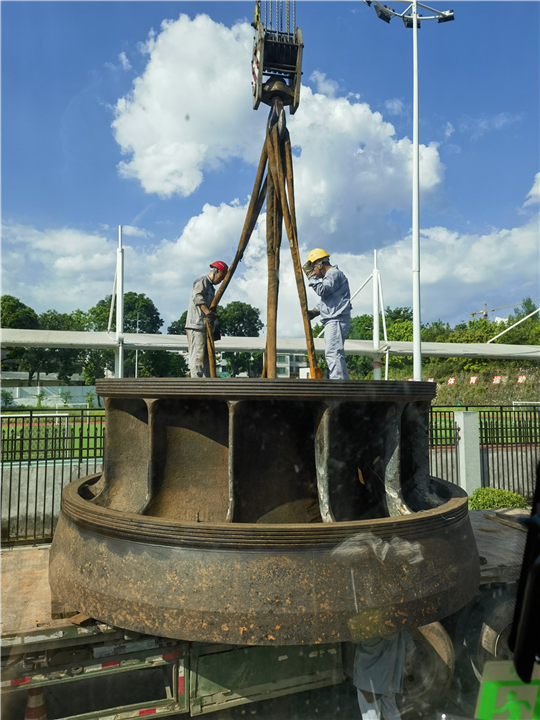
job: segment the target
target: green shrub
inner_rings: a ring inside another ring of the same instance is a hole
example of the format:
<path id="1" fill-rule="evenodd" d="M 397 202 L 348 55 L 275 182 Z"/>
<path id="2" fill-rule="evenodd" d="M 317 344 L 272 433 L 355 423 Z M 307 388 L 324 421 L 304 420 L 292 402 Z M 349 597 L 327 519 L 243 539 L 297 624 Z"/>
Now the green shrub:
<path id="1" fill-rule="evenodd" d="M 67 390 L 59 392 L 59 396 L 62 400 L 64 404 L 64 407 L 67 407 L 72 397 L 72 395 L 71 391 Z"/>
<path id="2" fill-rule="evenodd" d="M 1 407 L 4 409 L 8 409 L 13 408 L 16 404 L 13 397 L 12 393 L 6 389 L 1 389 Z"/>
<path id="3" fill-rule="evenodd" d="M 504 508 L 527 508 L 527 500 L 520 494 L 504 490 L 492 488 L 477 488 L 473 493 L 469 499 L 469 510 L 491 509 Z"/>

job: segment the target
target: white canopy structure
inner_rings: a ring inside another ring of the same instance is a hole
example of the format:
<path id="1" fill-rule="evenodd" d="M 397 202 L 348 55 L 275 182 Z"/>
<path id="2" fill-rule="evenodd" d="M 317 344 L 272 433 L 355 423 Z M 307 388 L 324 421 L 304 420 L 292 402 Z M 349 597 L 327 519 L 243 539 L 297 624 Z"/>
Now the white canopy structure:
<path id="1" fill-rule="evenodd" d="M 106 349 L 118 350 L 118 342 L 115 332 L 85 332 L 13 329 L 2 329 L 2 344 L 3 348 L 14 347 L 26 347 Z M 462 357 L 540 360 L 540 345 L 521 345 L 482 343 L 427 343 L 422 343 L 422 355 L 430 357 Z M 122 338 L 123 350 L 159 350 L 184 351 L 188 348 L 186 335 L 170 335 L 123 333 Z M 345 354 L 373 357 L 377 357 L 388 352 L 390 356 L 413 356 L 413 343 L 392 341 L 375 350 L 371 340 L 345 340 Z M 265 337 L 225 337 L 215 343 L 216 352 L 263 352 L 265 348 Z M 307 350 L 305 338 L 277 338 L 277 352 L 288 354 L 305 354 Z M 315 339 L 315 348 L 317 353 L 324 353 L 324 339 Z"/>

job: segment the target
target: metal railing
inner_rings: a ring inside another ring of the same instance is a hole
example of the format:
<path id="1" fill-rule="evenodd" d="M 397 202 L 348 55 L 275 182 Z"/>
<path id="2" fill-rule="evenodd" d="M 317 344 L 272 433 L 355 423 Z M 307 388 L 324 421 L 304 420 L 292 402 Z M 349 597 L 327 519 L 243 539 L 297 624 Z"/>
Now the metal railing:
<path id="1" fill-rule="evenodd" d="M 77 478 L 99 471 L 102 463 L 105 420 L 103 411 L 85 410 L 70 410 L 53 414 L 32 410 L 23 414 L 3 414 L 2 419 L 2 441 L 1 458 L 2 470 L 1 493 L 1 536 L 4 543 L 17 543 L 47 541 L 52 537 L 59 513 L 61 493 L 64 486 Z"/>
<path id="2" fill-rule="evenodd" d="M 457 449 L 458 433 L 453 410 L 439 410 L 433 407 L 430 412 L 429 431 L 430 465 L 430 474 L 459 485 L 459 467 Z"/>
<path id="3" fill-rule="evenodd" d="M 517 492 L 529 498 L 533 495 L 535 469 L 540 461 L 540 406 L 510 407 L 511 406 L 479 410 L 480 453 L 482 480 L 482 485 Z"/>

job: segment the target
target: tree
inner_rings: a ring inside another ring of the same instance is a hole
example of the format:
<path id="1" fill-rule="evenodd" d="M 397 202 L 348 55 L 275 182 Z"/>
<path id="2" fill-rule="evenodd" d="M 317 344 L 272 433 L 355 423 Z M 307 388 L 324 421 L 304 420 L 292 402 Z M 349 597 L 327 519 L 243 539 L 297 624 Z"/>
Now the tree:
<path id="1" fill-rule="evenodd" d="M 5 295 L 1 297 L 1 324 L 3 328 L 20 329 L 40 329 L 39 318 L 34 310 L 13 296 Z M 42 371 L 48 371 L 47 350 L 40 348 L 10 348 L 6 354 L 5 363 L 10 361 L 20 370 L 28 373 L 28 385 L 31 386 L 33 375 Z"/>
<path id="2" fill-rule="evenodd" d="M 128 292 L 124 294 L 124 332 L 137 332 L 137 326 L 140 333 L 157 334 L 164 323 L 153 301 L 143 293 Z M 94 384 L 96 378 L 104 377 L 105 370 L 112 370 L 114 366 L 114 351 L 92 351 L 85 354 L 83 362 L 83 373 L 86 384 Z M 112 295 L 108 295 L 85 313 L 76 310 L 77 317 L 86 325 L 85 329 L 104 332 L 108 327 Z M 145 363 L 145 356 L 142 350 L 139 354 L 139 370 L 147 374 L 142 376 L 160 377 L 159 362 L 152 356 L 148 356 Z M 126 377 L 133 377 L 135 373 L 135 350 L 125 351 L 124 358 L 124 370 Z M 113 312 L 111 327 L 111 331 L 116 331 L 116 313 Z M 147 351 L 152 353 L 167 351 Z"/>
<path id="3" fill-rule="evenodd" d="M 223 336 L 236 337 L 258 337 L 260 331 L 264 326 L 260 318 L 260 310 L 248 304 L 238 301 L 233 301 L 226 306 L 218 309 L 218 323 L 220 331 Z"/>
<path id="4" fill-rule="evenodd" d="M 260 331 L 264 326 L 260 318 L 260 310 L 248 304 L 238 301 L 234 301 L 222 308 L 218 308 L 218 326 L 222 336 L 235 337 L 258 337 Z M 263 363 L 262 353 L 251 353 L 247 352 L 233 353 L 229 352 L 222 354 L 226 361 L 228 371 L 233 378 L 244 371 L 250 376 L 261 376 Z"/>
<path id="5" fill-rule="evenodd" d="M 373 336 L 373 316 L 368 314 L 352 317 L 349 333 L 347 339 L 371 340 Z M 346 362 L 351 379 L 365 379 L 372 376 L 372 359 L 366 356 L 353 356 L 351 355 L 346 357 Z"/>
<path id="6" fill-rule="evenodd" d="M 349 333 L 347 337 L 348 339 L 371 340 L 373 336 L 373 316 L 369 314 L 365 314 L 351 318 L 351 321 Z"/>
<path id="7" fill-rule="evenodd" d="M 175 351 L 155 350 L 150 350 L 146 351 L 139 351 L 138 374 L 139 377 L 185 377 L 188 372 L 188 367 L 184 357 Z"/>
<path id="8" fill-rule="evenodd" d="M 534 303 L 530 297 L 526 297 L 523 301 L 520 310 L 519 308 L 515 310 L 516 319 L 520 319 L 529 315 L 533 312 L 538 309 L 538 306 Z M 535 315 L 530 319 L 540 323 L 539 314 L 538 313 Z"/>
<path id="9" fill-rule="evenodd" d="M 45 364 L 49 372 L 56 372 L 59 380 L 62 384 L 69 384 L 73 375 L 81 371 L 82 367 L 82 354 L 80 350 L 60 349 L 48 349 L 44 351 L 45 353 Z M 39 316 L 39 323 L 42 328 L 50 330 L 72 331 L 85 330 L 82 319 L 72 314 L 60 313 L 55 310 L 49 310 Z"/>
<path id="10" fill-rule="evenodd" d="M 19 299 L 9 295 L 3 295 L 0 300 L 1 310 L 1 327 L 13 329 L 39 329 L 39 324 L 38 317 L 34 310 L 20 301 Z"/>
<path id="11" fill-rule="evenodd" d="M 114 367 L 114 352 L 110 350 L 87 350 L 81 352 L 82 369 L 85 385 L 95 385 L 96 378 L 104 378 L 106 370 L 111 371 Z"/>
<path id="12" fill-rule="evenodd" d="M 139 294 L 132 292 L 124 293 L 124 332 L 136 332 L 138 319 L 138 330 L 142 333 L 155 334 L 160 332 L 163 321 L 153 301 L 143 293 Z M 107 331 L 108 325 L 112 295 L 108 295 L 100 301 L 86 313 L 86 323 L 89 329 L 96 331 Z M 116 313 L 113 311 L 111 330 L 116 331 Z"/>
<path id="13" fill-rule="evenodd" d="M 155 334 L 159 333 L 163 323 L 159 312 L 152 300 L 143 293 L 139 294 L 132 292 L 124 293 L 124 332 L 137 332 L 137 322 L 139 333 Z"/>
<path id="14" fill-rule="evenodd" d="M 13 395 L 11 391 L 7 389 L 1 389 L 1 405 L 2 409 L 9 409 L 16 406 L 16 404 L 14 400 Z"/>
<path id="15" fill-rule="evenodd" d="M 179 319 L 172 322 L 167 329 L 167 333 L 169 334 L 186 335 L 185 329 L 185 325 L 187 321 L 187 310 L 182 313 Z"/>
<path id="16" fill-rule="evenodd" d="M 413 313 L 411 307 L 398 307 L 393 309 L 387 306 L 385 310 L 385 317 L 387 324 L 390 324 L 397 321 L 408 321 L 412 322 L 413 318 Z"/>
<path id="17" fill-rule="evenodd" d="M 66 391 L 61 391 L 59 392 L 59 396 L 62 400 L 64 404 L 64 407 L 68 406 L 69 402 L 72 398 L 72 392 L 68 390 L 64 390 Z"/>

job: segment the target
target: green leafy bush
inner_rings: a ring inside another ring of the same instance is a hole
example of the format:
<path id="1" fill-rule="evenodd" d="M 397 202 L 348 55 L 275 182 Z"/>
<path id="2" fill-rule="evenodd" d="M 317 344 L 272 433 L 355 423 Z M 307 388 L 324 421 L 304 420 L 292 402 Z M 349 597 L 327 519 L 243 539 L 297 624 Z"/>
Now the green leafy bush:
<path id="1" fill-rule="evenodd" d="M 1 389 L 1 405 L 2 409 L 6 409 L 13 408 L 16 404 L 13 397 L 12 393 L 6 389 Z"/>
<path id="2" fill-rule="evenodd" d="M 72 398 L 72 394 L 70 390 L 67 390 L 59 392 L 59 396 L 62 400 L 64 404 L 64 408 L 68 406 L 69 402 Z"/>
<path id="3" fill-rule="evenodd" d="M 469 499 L 469 510 L 491 509 L 504 508 L 527 508 L 527 500 L 520 494 L 504 490 L 492 488 L 477 488 L 473 493 Z"/>

